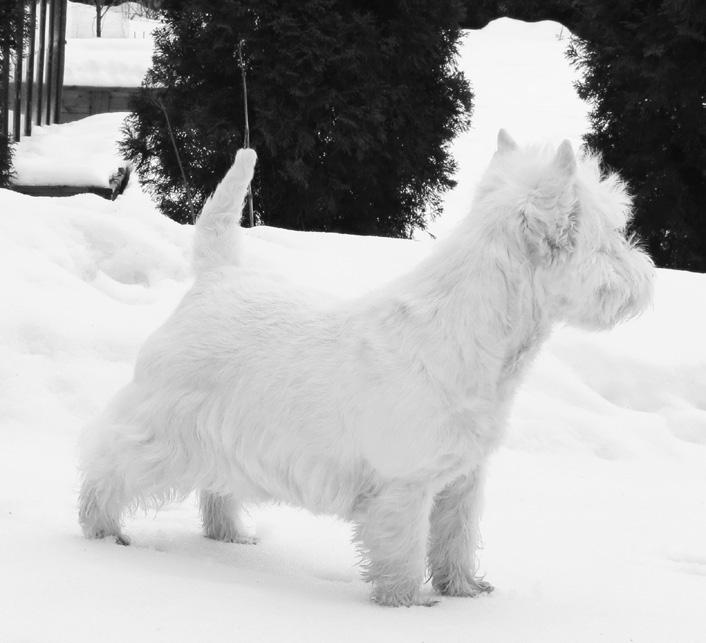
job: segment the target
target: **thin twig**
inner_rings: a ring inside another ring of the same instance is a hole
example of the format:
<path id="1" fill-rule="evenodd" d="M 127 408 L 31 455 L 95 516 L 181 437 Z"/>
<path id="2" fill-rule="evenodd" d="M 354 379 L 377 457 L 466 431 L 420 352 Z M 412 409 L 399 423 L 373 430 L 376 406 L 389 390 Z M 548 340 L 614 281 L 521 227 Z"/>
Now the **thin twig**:
<path id="1" fill-rule="evenodd" d="M 178 164 L 182 177 L 192 223 L 195 221 L 195 216 L 189 185 L 183 165 L 173 130 L 171 124 L 167 110 L 160 97 L 156 101 L 164 114 L 168 130 Z"/>
<path id="2" fill-rule="evenodd" d="M 244 61 L 243 52 L 244 40 L 240 40 L 238 48 L 238 52 L 243 88 L 244 116 L 244 148 L 250 148 L 250 139 L 249 122 L 247 88 L 246 71 Z M 249 223 L 250 227 L 254 227 L 254 208 L 252 190 L 251 184 L 249 185 L 247 198 L 249 217 Z"/>

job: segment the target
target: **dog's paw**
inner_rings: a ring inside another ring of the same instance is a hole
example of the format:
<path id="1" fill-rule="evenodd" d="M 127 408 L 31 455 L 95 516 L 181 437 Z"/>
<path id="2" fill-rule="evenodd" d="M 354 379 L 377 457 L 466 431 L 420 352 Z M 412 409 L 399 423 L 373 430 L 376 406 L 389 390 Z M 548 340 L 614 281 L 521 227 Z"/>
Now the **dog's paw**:
<path id="1" fill-rule="evenodd" d="M 431 598 L 427 596 L 421 596 L 418 588 L 410 589 L 400 586 L 376 586 L 372 592 L 371 599 L 375 604 L 388 607 L 407 607 L 418 606 L 431 607 L 439 603 L 438 599 Z"/>
<path id="2" fill-rule="evenodd" d="M 129 546 L 131 543 L 130 538 L 122 534 L 119 534 L 115 536 L 115 543 L 122 546 Z"/>
<path id="3" fill-rule="evenodd" d="M 84 526 L 83 529 L 84 536 L 88 539 L 93 539 L 98 540 L 112 537 L 115 539 L 115 543 L 124 546 L 130 545 L 130 538 L 119 532 L 117 532 L 111 528 L 92 527 Z"/>
<path id="4" fill-rule="evenodd" d="M 475 579 L 475 583 L 482 594 L 483 593 L 490 593 L 494 591 L 495 587 L 490 583 L 484 580 L 480 579 Z"/>
<path id="5" fill-rule="evenodd" d="M 257 545 L 259 541 L 258 537 L 239 534 L 226 542 L 245 545 Z"/>
<path id="6" fill-rule="evenodd" d="M 428 607 L 432 607 L 441 602 L 437 599 L 417 597 L 400 597 L 388 595 L 381 596 L 374 593 L 371 598 L 372 602 L 378 605 L 386 607 L 410 607 L 415 606 Z"/>
<path id="7" fill-rule="evenodd" d="M 494 590 L 494 586 L 490 583 L 480 578 L 468 577 L 464 577 L 439 580 L 433 580 L 433 586 L 436 591 L 445 596 L 460 597 L 474 597 L 484 593 L 490 593 Z"/>

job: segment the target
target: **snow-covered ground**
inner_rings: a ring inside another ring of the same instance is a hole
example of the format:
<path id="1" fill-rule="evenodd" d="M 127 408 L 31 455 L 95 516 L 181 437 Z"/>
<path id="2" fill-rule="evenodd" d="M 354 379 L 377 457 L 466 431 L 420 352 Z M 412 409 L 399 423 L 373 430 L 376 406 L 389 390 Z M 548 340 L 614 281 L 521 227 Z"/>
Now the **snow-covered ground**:
<path id="1" fill-rule="evenodd" d="M 255 547 L 220 544 L 201 538 L 195 504 L 191 500 L 127 522 L 132 547 L 83 540 L 76 521 L 76 439 L 79 429 L 129 377 L 136 350 L 188 287 L 191 230 L 161 217 L 135 184 L 114 203 L 90 195 L 61 199 L 32 198 L 0 190 L 0 571 L 0 639 L 1 643 L 255 641 L 595 642 L 606 641 L 703 642 L 706 637 L 706 403 L 706 275 L 659 270 L 654 310 L 605 335 L 558 329 L 532 370 L 512 412 L 508 438 L 491 463 L 483 528 L 482 570 L 498 589 L 479 599 L 443 599 L 435 608 L 383 609 L 367 602 L 368 588 L 359 580 L 348 524 L 285 507 L 253 507 L 250 518 L 261 540 Z M 574 95 L 562 45 L 551 38 L 560 28 L 552 23 L 529 25 L 504 20 L 469 35 L 463 56 L 478 95 L 474 130 L 456 143 L 462 178 L 434 232 L 446 235 L 467 207 L 478 172 L 487 163 L 498 125 L 504 125 L 520 142 L 581 136 L 586 112 Z M 412 266 L 434 243 L 291 232 L 261 227 L 246 234 L 247 262 L 280 271 L 295 281 L 353 296 Z M 105 117 L 117 131 L 121 115 Z"/>

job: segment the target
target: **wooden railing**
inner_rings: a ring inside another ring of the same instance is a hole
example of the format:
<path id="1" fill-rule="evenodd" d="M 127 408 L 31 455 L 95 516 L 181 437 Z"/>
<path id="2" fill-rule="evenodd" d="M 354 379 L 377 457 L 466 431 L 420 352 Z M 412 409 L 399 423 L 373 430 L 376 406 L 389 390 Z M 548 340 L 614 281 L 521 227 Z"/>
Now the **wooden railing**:
<path id="1" fill-rule="evenodd" d="M 15 40 L 18 45 L 15 51 L 7 49 L 3 52 L 3 60 L 10 60 L 12 65 L 4 65 L 0 86 L 0 134 L 10 134 L 15 141 L 31 134 L 33 125 L 60 123 L 61 114 L 64 67 L 67 0 L 18 0 L 17 10 L 22 19 Z"/>

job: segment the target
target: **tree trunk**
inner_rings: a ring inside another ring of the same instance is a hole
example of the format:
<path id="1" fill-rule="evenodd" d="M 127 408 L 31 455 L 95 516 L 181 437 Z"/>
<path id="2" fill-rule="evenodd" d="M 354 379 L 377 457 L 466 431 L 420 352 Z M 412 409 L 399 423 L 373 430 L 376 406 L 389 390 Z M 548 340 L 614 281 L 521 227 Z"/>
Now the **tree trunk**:
<path id="1" fill-rule="evenodd" d="M 102 8 L 102 2 L 99 0 L 95 0 L 96 12 L 96 37 L 101 38 L 102 36 L 102 14 L 101 16 Z"/>

